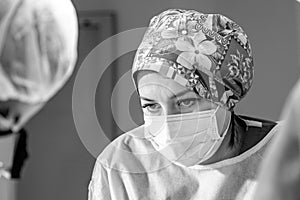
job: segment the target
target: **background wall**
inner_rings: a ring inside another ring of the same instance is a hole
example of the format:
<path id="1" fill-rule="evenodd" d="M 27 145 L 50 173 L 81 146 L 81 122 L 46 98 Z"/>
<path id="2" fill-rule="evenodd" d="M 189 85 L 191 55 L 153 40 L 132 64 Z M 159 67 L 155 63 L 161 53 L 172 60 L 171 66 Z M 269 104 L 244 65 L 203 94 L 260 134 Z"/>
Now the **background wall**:
<path id="1" fill-rule="evenodd" d="M 239 112 L 271 119 L 278 120 L 282 106 L 291 88 L 299 76 L 300 68 L 297 63 L 298 59 L 297 46 L 297 33 L 295 9 L 295 1 L 286 1 L 274 0 L 260 1 L 256 0 L 252 1 L 244 1 L 230 0 L 220 1 L 216 5 L 216 11 L 221 12 L 233 19 L 243 26 L 250 38 L 254 55 L 254 62 L 255 66 L 254 81 L 253 87 L 250 92 L 240 104 L 238 108 Z"/>
<path id="2" fill-rule="evenodd" d="M 118 32 L 134 28 L 146 26 L 152 16 L 168 8 L 189 8 L 208 13 L 223 13 L 241 25 L 250 37 L 254 54 L 255 68 L 255 78 L 253 88 L 246 98 L 239 105 L 237 112 L 277 120 L 286 97 L 299 75 L 299 68 L 297 64 L 296 31 L 296 19 L 293 1 L 271 0 L 190 0 L 182 1 L 173 0 L 73 0 L 78 10 L 113 10 L 118 16 Z M 88 152 L 81 143 L 74 126 L 71 107 L 72 79 L 64 88 L 26 127 L 30 133 L 29 142 L 29 151 L 31 156 L 24 170 L 24 175 L 19 187 L 19 200 L 25 200 L 61 200 L 71 199 L 76 200 L 87 199 L 87 187 L 95 160 Z M 117 77 L 119 77 L 130 69 L 133 57 L 133 53 L 122 56 L 119 60 L 119 65 Z M 140 114 L 138 109 L 131 109 L 132 116 L 137 123 L 141 122 Z M 124 127 L 129 130 L 133 125 L 119 116 L 119 120 L 123 120 Z M 124 106 L 121 95 L 116 103 L 120 107 Z M 131 104 L 137 105 L 138 101 L 133 96 Z M 132 87 L 132 83 L 128 83 L 128 91 Z"/>

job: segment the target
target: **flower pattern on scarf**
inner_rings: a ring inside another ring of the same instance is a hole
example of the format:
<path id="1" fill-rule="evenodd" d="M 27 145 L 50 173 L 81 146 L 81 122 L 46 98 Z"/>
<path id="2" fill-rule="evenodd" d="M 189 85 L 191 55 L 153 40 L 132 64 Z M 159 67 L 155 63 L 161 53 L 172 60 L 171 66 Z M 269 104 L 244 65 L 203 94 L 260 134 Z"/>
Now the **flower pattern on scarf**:
<path id="1" fill-rule="evenodd" d="M 214 103 L 231 108 L 235 106 L 251 87 L 253 78 L 253 61 L 251 47 L 247 36 L 243 29 L 233 21 L 219 14 L 204 14 L 193 10 L 173 9 L 169 9 L 152 18 L 150 25 L 144 36 L 143 40 L 135 57 L 132 72 L 134 73 L 139 70 L 150 70 L 155 71 L 174 80 L 178 83 L 198 93 L 201 97 L 214 102 Z"/>
<path id="2" fill-rule="evenodd" d="M 199 32 L 191 41 L 180 38 L 178 39 L 175 44 L 178 50 L 182 51 L 182 53 L 178 56 L 177 61 L 179 63 L 185 67 L 189 69 L 193 69 L 193 65 L 196 63 L 201 67 L 210 70 L 212 63 L 208 56 L 211 55 L 216 52 L 217 48 L 217 46 L 211 41 L 207 40 L 207 39 L 204 34 L 200 33 Z"/>
<path id="3" fill-rule="evenodd" d="M 195 27 L 197 23 L 196 21 L 191 21 L 187 22 L 186 26 L 183 26 L 181 22 L 180 24 L 180 20 L 175 20 L 172 25 L 172 26 L 162 31 L 161 34 L 162 38 L 167 39 L 175 39 L 180 37 L 184 37 L 193 36 L 198 32 L 195 28 Z"/>
<path id="4" fill-rule="evenodd" d="M 244 83 L 248 82 L 251 77 L 251 73 L 249 72 L 251 68 L 251 59 L 247 58 L 243 58 L 245 57 L 237 50 L 237 53 L 235 54 L 230 55 L 232 59 L 230 60 L 232 60 L 228 65 L 231 77 L 238 78 Z"/>

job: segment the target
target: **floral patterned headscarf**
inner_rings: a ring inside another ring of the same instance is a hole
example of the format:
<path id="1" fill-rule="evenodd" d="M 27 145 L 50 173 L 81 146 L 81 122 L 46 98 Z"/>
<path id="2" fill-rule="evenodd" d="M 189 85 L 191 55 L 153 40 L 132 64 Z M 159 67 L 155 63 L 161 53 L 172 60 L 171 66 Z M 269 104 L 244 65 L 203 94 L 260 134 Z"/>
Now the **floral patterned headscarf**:
<path id="1" fill-rule="evenodd" d="M 149 27 L 137 51 L 133 65 L 133 73 L 134 81 L 136 81 L 136 71 L 149 70 L 157 72 L 196 92 L 199 96 L 229 109 L 233 108 L 247 93 L 252 85 L 253 75 L 253 59 L 250 44 L 247 36 L 240 26 L 231 20 L 224 16 L 219 14 L 203 14 L 193 10 L 169 9 L 156 16 L 151 19 Z"/>

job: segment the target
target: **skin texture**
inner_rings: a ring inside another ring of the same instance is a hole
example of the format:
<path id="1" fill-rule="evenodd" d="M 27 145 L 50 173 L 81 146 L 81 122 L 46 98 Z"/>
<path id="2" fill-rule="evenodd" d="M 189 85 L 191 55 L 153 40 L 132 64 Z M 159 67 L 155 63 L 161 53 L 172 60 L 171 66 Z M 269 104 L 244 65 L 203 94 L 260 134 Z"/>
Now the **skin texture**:
<path id="1" fill-rule="evenodd" d="M 219 106 L 202 98 L 192 91 L 182 86 L 173 80 L 164 77 L 157 73 L 149 71 L 141 71 L 137 76 L 137 80 L 138 90 L 140 97 L 142 107 L 145 115 L 153 115 L 157 116 L 162 115 L 170 115 L 203 111 L 213 109 L 215 109 Z M 235 145 L 235 147 L 230 147 L 229 143 L 231 134 L 227 133 L 220 147 L 216 153 L 209 159 L 202 164 L 210 164 L 230 158 L 235 156 L 239 154 L 240 145 Z M 217 116 L 218 125 L 223 124 L 222 128 L 220 132 L 223 135 L 226 128 L 227 128 L 230 122 L 230 112 L 226 109 L 222 107 L 217 108 L 222 109 L 222 111 L 226 112 L 225 118 L 220 118 Z"/>

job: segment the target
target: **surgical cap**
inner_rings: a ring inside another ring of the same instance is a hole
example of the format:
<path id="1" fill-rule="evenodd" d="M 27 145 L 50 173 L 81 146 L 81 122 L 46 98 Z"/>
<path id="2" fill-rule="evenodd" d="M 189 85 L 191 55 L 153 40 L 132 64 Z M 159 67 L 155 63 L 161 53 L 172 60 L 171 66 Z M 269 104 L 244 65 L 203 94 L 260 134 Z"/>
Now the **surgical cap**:
<path id="1" fill-rule="evenodd" d="M 135 57 L 132 70 L 134 80 L 136 85 L 136 72 L 143 70 L 148 70 L 157 72 L 166 77 L 172 79 L 181 85 L 196 92 L 199 96 L 217 104 L 231 109 L 245 96 L 251 87 L 253 78 L 253 60 L 252 53 L 248 37 L 241 27 L 236 23 L 223 15 L 217 14 L 204 14 L 193 10 L 173 9 L 169 9 L 152 18 L 149 26 L 137 51 Z"/>
<path id="2" fill-rule="evenodd" d="M 15 100 L 26 103 L 33 104 L 44 102 L 48 100 L 61 88 L 72 73 L 76 62 L 77 54 L 78 26 L 76 12 L 70 0 L 0 0 L 0 101 L 4 102 L 11 100 Z"/>

